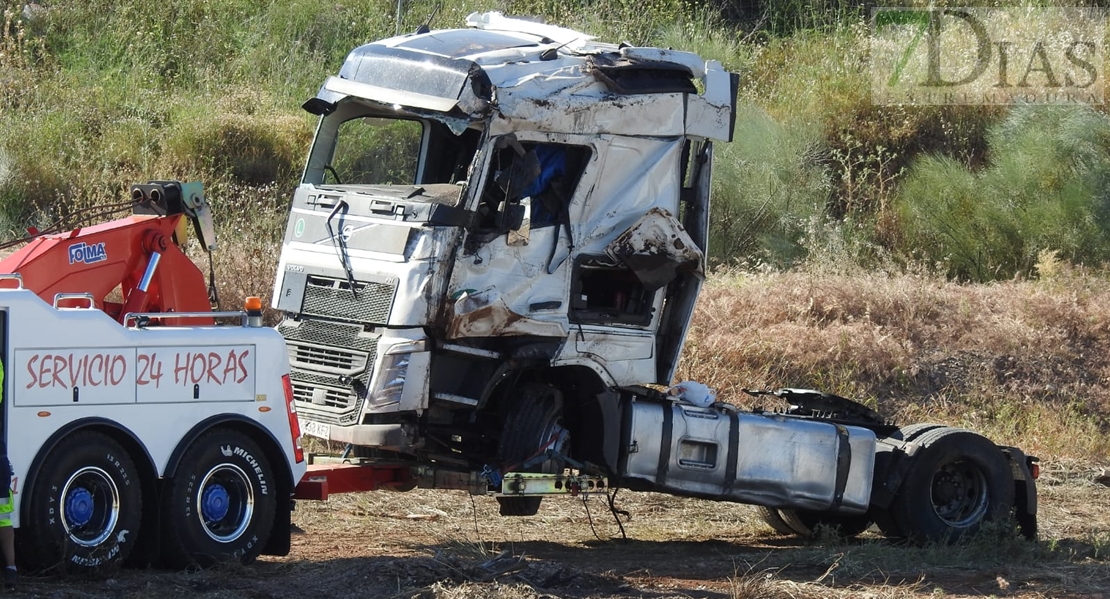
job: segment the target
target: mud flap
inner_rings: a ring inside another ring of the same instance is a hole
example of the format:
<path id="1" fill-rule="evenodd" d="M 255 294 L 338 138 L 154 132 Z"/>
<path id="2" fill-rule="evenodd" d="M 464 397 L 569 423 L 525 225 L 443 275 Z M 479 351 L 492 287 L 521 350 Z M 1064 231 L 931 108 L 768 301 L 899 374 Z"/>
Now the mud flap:
<path id="1" fill-rule="evenodd" d="M 1038 510 L 1036 484 L 1031 465 L 1039 460 L 1035 457 L 1026 455 L 1019 449 L 1011 447 L 999 447 L 1008 459 L 1014 476 L 1015 490 L 1014 515 L 1023 536 L 1030 540 L 1035 540 L 1037 536 L 1037 508 Z"/>
<path id="2" fill-rule="evenodd" d="M 270 538 L 260 553 L 266 555 L 283 556 L 288 555 L 291 548 L 291 540 L 292 528 L 291 515 L 295 501 L 291 499 L 287 502 L 277 501 L 274 523 Z"/>

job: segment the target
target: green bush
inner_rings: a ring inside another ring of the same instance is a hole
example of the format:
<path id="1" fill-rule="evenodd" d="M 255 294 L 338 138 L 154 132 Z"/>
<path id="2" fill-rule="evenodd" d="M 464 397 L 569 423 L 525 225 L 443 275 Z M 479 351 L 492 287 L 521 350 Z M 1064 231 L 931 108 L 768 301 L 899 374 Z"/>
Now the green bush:
<path id="1" fill-rule="evenodd" d="M 261 185 L 277 181 L 290 181 L 299 175 L 311 136 L 311 120 L 307 114 L 289 114 L 276 111 L 241 111 L 231 108 L 232 101 L 216 102 L 214 106 L 185 106 L 173 115 L 171 123 L 165 128 L 162 161 L 172 172 L 185 176 L 191 173 L 205 173 L 210 180 L 227 179 L 244 184 Z"/>
<path id="2" fill-rule="evenodd" d="M 902 251 L 939 265 L 954 278 L 981 281 L 1030 274 L 1041 252 L 1049 250 L 1074 263 L 1098 265 L 1110 256 L 1110 118 L 1085 107 L 1026 107 L 1016 108 L 1007 118 L 990 129 L 988 139 L 990 162 L 977 172 L 950 157 L 928 156 L 916 161 L 898 199 L 898 212 L 904 237 L 901 242 Z"/>
<path id="3" fill-rule="evenodd" d="M 780 124 L 755 105 L 745 103 L 739 111 L 733 143 L 715 146 L 714 178 L 710 246 L 711 257 L 718 262 L 757 261 L 788 265 L 805 255 L 801 241 L 811 221 L 822 217 L 830 189 L 827 175 L 815 159 L 820 143 L 819 134 L 800 126 Z"/>

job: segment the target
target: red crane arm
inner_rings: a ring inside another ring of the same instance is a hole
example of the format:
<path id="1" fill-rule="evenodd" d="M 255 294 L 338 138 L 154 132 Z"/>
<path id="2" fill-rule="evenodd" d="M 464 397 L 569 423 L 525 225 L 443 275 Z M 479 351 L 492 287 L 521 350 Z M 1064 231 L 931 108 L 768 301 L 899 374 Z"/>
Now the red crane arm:
<path id="1" fill-rule="evenodd" d="M 125 311 L 178 312 L 206 312 L 211 310 L 204 275 L 173 241 L 173 234 L 183 214 L 169 216 L 137 215 L 106 223 L 78 229 L 64 234 L 40 236 L 0 262 L 0 272 L 20 274 L 26 287 L 51 304 L 58 293 L 91 293 L 97 306 L 117 320 L 123 319 Z M 137 288 L 155 252 L 160 255 L 144 297 Z M 182 324 L 210 324 L 212 319 L 183 319 Z M 108 301 L 107 296 L 118 287 L 122 302 Z"/>

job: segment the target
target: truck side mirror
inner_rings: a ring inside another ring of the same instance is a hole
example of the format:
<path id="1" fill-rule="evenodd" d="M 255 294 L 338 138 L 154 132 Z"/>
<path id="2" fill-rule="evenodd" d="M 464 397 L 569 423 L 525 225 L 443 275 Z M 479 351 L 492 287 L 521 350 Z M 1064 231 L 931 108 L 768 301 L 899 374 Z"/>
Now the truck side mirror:
<path id="1" fill-rule="evenodd" d="M 515 159 L 507 172 L 502 172 L 497 179 L 497 183 L 506 195 L 506 199 L 513 203 L 518 202 L 526 194 L 522 193 L 539 177 L 541 170 L 539 160 L 534 150 L 530 150 Z"/>
<path id="2" fill-rule="evenodd" d="M 519 203 L 508 204 L 505 208 L 503 224 L 504 228 L 508 231 L 515 231 L 521 229 L 525 219 L 526 210 L 526 206 L 518 202 Z"/>

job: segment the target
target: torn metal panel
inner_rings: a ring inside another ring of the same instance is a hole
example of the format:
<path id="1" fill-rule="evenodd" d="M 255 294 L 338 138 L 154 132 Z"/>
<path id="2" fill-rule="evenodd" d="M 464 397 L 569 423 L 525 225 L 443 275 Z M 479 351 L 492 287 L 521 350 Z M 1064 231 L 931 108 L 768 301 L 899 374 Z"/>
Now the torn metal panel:
<path id="1" fill-rule="evenodd" d="M 582 204 L 570 206 L 577 250 L 582 253 L 601 254 L 616 237 L 633 225 L 642 216 L 655 207 L 661 207 L 673 213 L 678 211 L 681 182 L 678 177 L 684 139 L 614 137 L 604 136 L 597 141 L 599 160 L 587 168 L 586 175 L 594 175 L 591 194 Z"/>
<path id="2" fill-rule="evenodd" d="M 703 254 L 678 221 L 665 209 L 653 208 L 607 247 L 606 253 L 629 268 L 650 292 L 671 283 L 680 272 L 688 272 L 704 278 Z"/>
<path id="3" fill-rule="evenodd" d="M 649 359 L 653 357 L 654 343 L 654 336 L 647 332 L 639 333 L 628 333 L 605 331 L 591 331 L 584 328 L 581 333 L 575 335 L 575 348 L 578 353 L 583 355 L 604 356 L 607 361 Z"/>
<path id="4" fill-rule="evenodd" d="M 685 130 L 685 97 L 680 93 L 620 96 L 601 98 L 589 96 L 574 96 L 555 98 L 542 94 L 534 96 L 512 95 L 501 93 L 499 97 L 499 116 L 514 121 L 516 129 L 573 133 L 641 135 L 676 136 L 683 135 Z"/>
<path id="5" fill-rule="evenodd" d="M 569 327 L 567 316 L 568 290 L 568 268 L 561 268 L 553 275 L 546 275 L 546 266 L 553 238 L 559 232 L 553 227 L 531 230 L 527 245 L 507 245 L 508 237 L 503 235 L 480 247 L 476 254 L 468 256 L 457 255 L 453 268 L 448 292 L 452 297 L 462 293 L 475 294 L 482 290 L 489 290 L 487 298 L 491 303 L 494 297 L 505 308 L 492 311 L 503 319 L 510 313 L 522 316 L 524 321 L 514 320 L 512 327 L 501 324 L 489 326 L 498 330 L 498 335 L 526 334 L 567 338 Z M 449 306 L 448 319 L 454 323 L 459 309 L 465 306 L 468 313 L 486 299 L 472 297 L 469 302 Z M 467 327 L 465 336 L 480 336 L 479 331 L 487 325 L 479 327 Z"/>
<path id="6" fill-rule="evenodd" d="M 573 331 L 574 342 L 565 344 L 552 366 L 577 365 L 585 365 L 602 375 L 612 386 L 633 385 L 652 380 L 655 374 L 655 361 L 653 355 L 654 340 L 648 332 L 636 333 L 606 331 L 595 327 L 582 327 L 582 330 Z"/>
<path id="7" fill-rule="evenodd" d="M 726 71 L 719 62 L 715 61 L 706 61 L 705 93 L 701 95 L 691 94 L 687 96 L 686 134 L 695 137 L 705 137 L 725 141 L 732 141 L 735 124 L 735 107 L 738 90 L 738 77 Z"/>
<path id="8" fill-rule="evenodd" d="M 567 329 L 558 322 L 546 322 L 512 311 L 500 296 L 498 290 L 492 288 L 473 293 L 467 292 L 454 302 L 452 315 L 448 323 L 447 332 L 447 339 L 478 338 L 524 335 L 563 338 L 567 337 Z"/>
<path id="9" fill-rule="evenodd" d="M 701 78 L 705 76 L 708 64 L 695 53 L 670 49 L 631 46 L 620 48 L 619 53 L 622 58 L 635 61 L 668 63 L 685 67 L 694 77 Z"/>
<path id="10" fill-rule="evenodd" d="M 466 26 L 489 31 L 508 31 L 529 33 L 550 40 L 553 44 L 570 46 L 574 49 L 582 48 L 584 43 L 595 39 L 595 37 L 570 29 L 533 21 L 508 17 L 499 12 L 492 12 L 482 13 L 474 12 L 466 17 Z"/>

